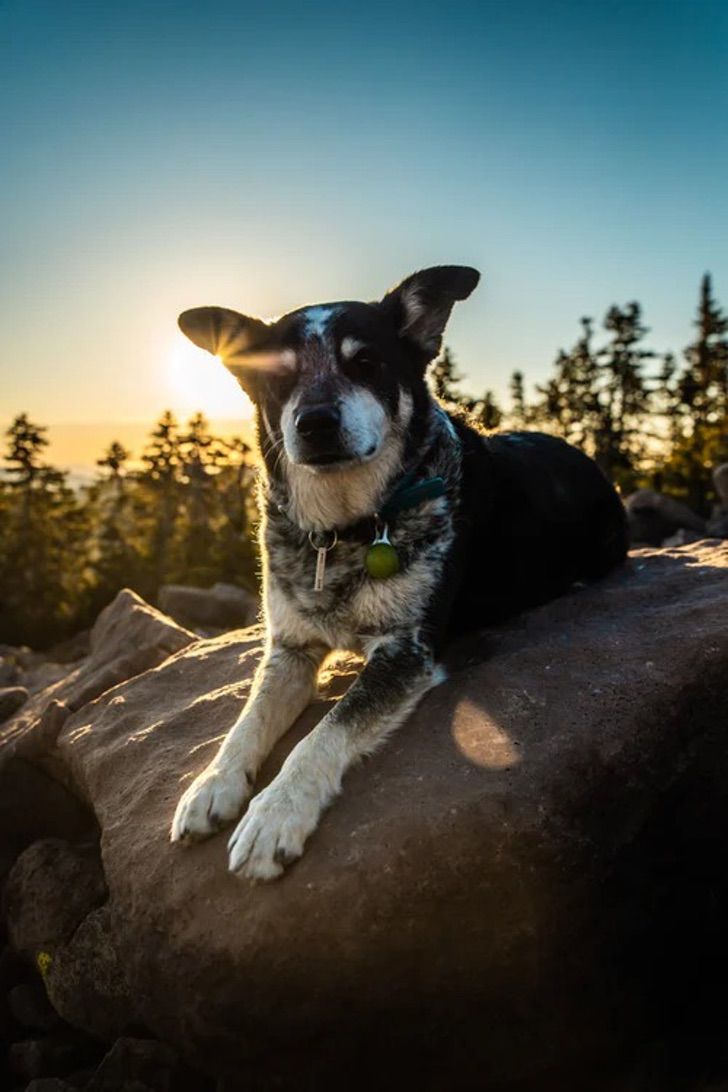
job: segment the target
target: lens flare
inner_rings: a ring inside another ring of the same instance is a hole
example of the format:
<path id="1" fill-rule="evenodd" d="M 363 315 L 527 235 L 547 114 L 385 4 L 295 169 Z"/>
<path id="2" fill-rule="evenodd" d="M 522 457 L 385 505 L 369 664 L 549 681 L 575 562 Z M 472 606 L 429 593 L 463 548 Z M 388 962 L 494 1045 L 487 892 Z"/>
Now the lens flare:
<path id="1" fill-rule="evenodd" d="M 179 333 L 175 337 L 168 351 L 166 361 L 166 376 L 170 408 L 179 416 L 188 415 L 198 410 L 211 418 L 250 418 L 254 410 L 248 397 L 219 359 L 198 348 Z"/>

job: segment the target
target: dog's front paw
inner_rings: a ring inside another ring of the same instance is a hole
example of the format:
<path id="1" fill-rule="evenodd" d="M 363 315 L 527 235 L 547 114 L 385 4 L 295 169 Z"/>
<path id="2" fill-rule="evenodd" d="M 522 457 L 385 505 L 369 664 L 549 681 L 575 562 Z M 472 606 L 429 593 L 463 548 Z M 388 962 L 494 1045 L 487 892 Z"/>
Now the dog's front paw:
<path id="1" fill-rule="evenodd" d="M 222 768 L 213 764 L 205 769 L 192 783 L 184 793 L 178 803 L 171 827 L 170 838 L 172 842 L 191 841 L 209 836 L 239 816 L 250 795 L 249 778 L 238 770 Z"/>
<path id="2" fill-rule="evenodd" d="M 271 880 L 281 875 L 286 866 L 302 856 L 305 841 L 317 826 L 320 810 L 311 795 L 286 784 L 275 781 L 254 799 L 246 814 L 235 830 L 228 844 L 230 871 L 253 880 Z"/>

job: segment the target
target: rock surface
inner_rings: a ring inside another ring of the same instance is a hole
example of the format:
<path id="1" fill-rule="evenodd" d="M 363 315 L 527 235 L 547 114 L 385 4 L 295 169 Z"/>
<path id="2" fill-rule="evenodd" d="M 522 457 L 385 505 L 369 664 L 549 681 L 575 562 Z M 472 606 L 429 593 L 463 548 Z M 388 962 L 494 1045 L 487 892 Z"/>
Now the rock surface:
<path id="1" fill-rule="evenodd" d="M 257 597 L 244 589 L 234 585 L 219 582 L 207 589 L 180 585 L 164 585 L 159 592 L 159 603 L 160 609 L 182 624 L 197 629 L 216 632 L 253 625 L 258 617 L 259 603 Z"/>
<path id="2" fill-rule="evenodd" d="M 713 508 L 711 516 L 706 529 L 708 534 L 717 537 L 723 537 L 728 538 L 728 463 L 724 463 L 715 468 L 712 475 L 717 497 L 717 501 Z"/>
<path id="3" fill-rule="evenodd" d="M 41 983 L 36 981 L 18 983 L 8 993 L 8 1004 L 11 1015 L 15 1021 L 20 1027 L 34 1031 L 49 1031 L 58 1025 L 59 1021 L 58 1015 L 49 1002 L 46 992 Z"/>
<path id="4" fill-rule="evenodd" d="M 68 942 L 81 924 L 94 909 L 104 903 L 107 893 L 97 849 L 94 845 L 74 846 L 58 839 L 46 839 L 35 842 L 21 854 L 14 866 L 3 895 L 3 912 L 11 927 L 11 939 L 16 949 L 35 963 L 43 953 L 51 953 Z M 62 904 L 57 897 L 59 891 L 65 892 Z"/>
<path id="5" fill-rule="evenodd" d="M 18 686 L 0 688 L 0 724 L 18 711 L 28 699 L 29 693 L 26 688 Z"/>
<path id="6" fill-rule="evenodd" d="M 103 1060 L 86 1088 L 87 1092 L 112 1092 L 135 1085 L 149 1092 L 176 1092 L 176 1088 L 171 1084 L 176 1063 L 176 1056 L 169 1046 L 154 1041 L 123 1037 L 118 1039 Z"/>
<path id="7" fill-rule="evenodd" d="M 705 521 L 685 504 L 668 495 L 648 489 L 641 489 L 627 497 L 625 501 L 631 543 L 636 546 L 671 546 L 699 540 L 706 532 Z M 670 541 L 678 535 L 682 535 L 682 541 Z"/>
<path id="8" fill-rule="evenodd" d="M 38 752 L 47 753 L 67 715 L 109 692 L 117 685 L 158 666 L 172 654 L 197 639 L 195 634 L 185 629 L 146 603 L 132 591 L 123 590 L 99 616 L 90 636 L 90 654 L 77 663 L 68 665 L 49 663 L 39 665 L 50 672 L 50 678 L 42 681 L 23 708 L 19 717 L 10 724 L 3 726 L 1 738 L 6 749 L 12 745 L 14 755 L 28 755 Z"/>
<path id="9" fill-rule="evenodd" d="M 352 773 L 300 862 L 273 885 L 252 887 L 226 874 L 225 834 L 188 849 L 169 845 L 167 832 L 179 793 L 208 761 L 245 699 L 262 644 L 256 629 L 198 642 L 134 598 L 112 605 L 89 661 L 49 694 L 33 697 L 35 721 L 25 711 L 5 728 L 6 750 L 62 784 L 99 823 L 99 858 L 88 857 L 84 883 L 102 866 L 107 898 L 88 902 L 74 931 L 40 929 L 33 867 L 34 846 L 15 865 L 8 884 L 8 919 L 14 938 L 31 954 L 43 938 L 50 958 L 44 975 L 50 998 L 65 1019 L 111 1041 L 139 1022 L 230 1089 L 353 1087 L 401 1074 L 420 1088 L 559 1089 L 597 1087 L 593 1073 L 670 1030 L 725 1026 L 726 918 L 728 903 L 725 834 L 728 824 L 728 544 L 705 542 L 669 551 L 638 551 L 619 573 L 497 628 L 469 638 L 450 651 L 450 681 L 431 693 L 385 749 Z M 282 743 L 261 778 L 261 785 L 353 676 L 353 661 L 341 660 L 329 672 L 325 694 Z M 62 917 L 69 886 L 56 862 L 44 869 L 47 918 Z M 161 639 L 156 654 L 138 652 L 151 627 Z"/>
<path id="10" fill-rule="evenodd" d="M 19 853 L 37 839 L 49 836 L 73 839 L 99 837 L 92 802 L 82 800 L 68 769 L 55 748 L 55 740 L 70 713 L 87 706 L 102 694 L 110 695 L 116 685 L 157 667 L 172 654 L 197 638 L 126 589 L 101 613 L 91 634 L 89 655 L 78 663 L 38 663 L 36 655 L 18 648 L 11 655 L 24 672 L 24 681 L 31 693 L 15 717 L 0 726 L 0 882 Z"/>
<path id="11" fill-rule="evenodd" d="M 74 1086 L 64 1081 L 54 1077 L 49 1078 L 37 1078 L 32 1080 L 25 1088 L 25 1092 L 74 1092 Z"/>

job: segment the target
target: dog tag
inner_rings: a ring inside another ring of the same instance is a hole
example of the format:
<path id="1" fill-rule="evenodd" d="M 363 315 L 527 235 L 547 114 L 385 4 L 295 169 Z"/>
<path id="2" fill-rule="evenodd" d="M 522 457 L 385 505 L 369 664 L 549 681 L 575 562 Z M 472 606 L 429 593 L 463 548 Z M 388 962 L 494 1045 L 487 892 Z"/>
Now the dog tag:
<path id="1" fill-rule="evenodd" d="M 319 592 L 323 590 L 324 586 L 327 555 L 330 550 L 334 548 L 338 540 L 337 531 L 332 532 L 332 540 L 327 546 L 318 546 L 314 538 L 314 532 L 309 532 L 309 543 L 316 552 L 316 562 L 314 583 L 313 587 L 315 592 Z"/>
<path id="2" fill-rule="evenodd" d="M 327 549 L 322 547 L 317 549 L 317 554 L 315 575 L 314 584 L 314 590 L 319 591 L 323 590 L 324 585 Z"/>
<path id="3" fill-rule="evenodd" d="M 365 567 L 369 575 L 374 579 L 386 579 L 396 574 L 400 567 L 399 558 L 395 549 L 389 540 L 387 524 L 377 530 L 374 541 L 367 551 L 365 557 Z"/>

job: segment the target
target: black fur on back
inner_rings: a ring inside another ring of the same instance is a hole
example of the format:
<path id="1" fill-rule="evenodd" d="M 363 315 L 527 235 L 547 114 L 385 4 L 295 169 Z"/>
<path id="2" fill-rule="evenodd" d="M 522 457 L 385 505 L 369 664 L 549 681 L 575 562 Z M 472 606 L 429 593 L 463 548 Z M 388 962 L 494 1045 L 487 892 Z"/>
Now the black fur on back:
<path id="1" fill-rule="evenodd" d="M 453 600 L 447 628 L 452 634 L 502 618 L 546 601 L 566 591 L 576 581 L 599 578 L 625 559 L 628 546 L 626 516 L 619 496 L 591 458 L 559 438 L 535 432 L 512 432 L 484 437 L 457 419 L 455 424 L 462 443 L 462 471 L 460 501 L 457 516 L 457 568 L 467 574 Z"/>

